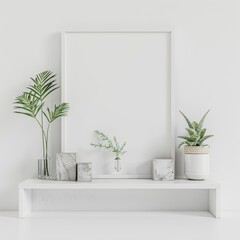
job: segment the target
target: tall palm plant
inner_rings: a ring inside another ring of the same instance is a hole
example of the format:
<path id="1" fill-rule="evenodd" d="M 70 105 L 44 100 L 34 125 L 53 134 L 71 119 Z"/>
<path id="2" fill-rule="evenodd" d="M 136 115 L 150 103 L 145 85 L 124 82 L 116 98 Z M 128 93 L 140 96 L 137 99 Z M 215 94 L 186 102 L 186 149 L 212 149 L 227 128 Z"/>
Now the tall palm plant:
<path id="1" fill-rule="evenodd" d="M 62 103 L 56 106 L 51 110 L 49 107 L 45 108 L 45 102 L 48 96 L 60 87 L 56 84 L 56 74 L 54 74 L 50 71 L 43 71 L 35 76 L 35 78 L 30 78 L 33 82 L 27 88 L 27 90 L 22 93 L 16 98 L 14 103 L 15 113 L 22 114 L 32 118 L 36 121 L 39 126 L 41 130 L 42 138 L 42 142 L 43 158 L 45 159 L 44 172 L 44 177 L 50 177 L 49 168 L 49 161 L 48 163 L 49 155 L 49 132 L 51 124 L 57 119 L 67 115 L 69 108 L 69 103 Z"/>

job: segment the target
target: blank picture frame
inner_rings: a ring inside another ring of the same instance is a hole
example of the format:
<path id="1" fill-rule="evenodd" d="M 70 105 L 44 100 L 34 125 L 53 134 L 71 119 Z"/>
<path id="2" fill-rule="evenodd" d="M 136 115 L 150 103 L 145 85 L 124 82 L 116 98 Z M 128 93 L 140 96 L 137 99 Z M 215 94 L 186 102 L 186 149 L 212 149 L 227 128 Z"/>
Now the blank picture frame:
<path id="1" fill-rule="evenodd" d="M 62 35 L 62 101 L 70 103 L 70 111 L 67 117 L 61 119 L 61 152 L 78 152 L 80 161 L 93 162 L 93 178 L 152 178 L 152 159 L 168 158 L 175 159 L 174 98 L 174 83 L 172 74 L 173 34 L 172 30 L 154 29 L 104 29 L 100 30 L 88 29 L 64 31 Z M 126 153 L 122 158 L 122 174 L 115 176 L 114 171 L 114 155 L 108 151 L 95 149 L 89 144 L 97 141 L 94 131 L 99 129 L 110 136 L 116 136 L 120 142 L 126 141 Z"/>

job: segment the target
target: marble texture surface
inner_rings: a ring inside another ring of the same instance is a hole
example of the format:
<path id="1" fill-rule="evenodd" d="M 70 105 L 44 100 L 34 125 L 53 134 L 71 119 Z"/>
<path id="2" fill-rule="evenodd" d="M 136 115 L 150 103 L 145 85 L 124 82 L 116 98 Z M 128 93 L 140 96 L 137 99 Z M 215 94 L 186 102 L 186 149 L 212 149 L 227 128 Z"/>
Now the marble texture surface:
<path id="1" fill-rule="evenodd" d="M 77 181 L 82 182 L 91 182 L 92 180 L 92 163 L 90 162 L 82 162 L 77 164 Z"/>
<path id="2" fill-rule="evenodd" d="M 174 160 L 172 159 L 154 159 L 153 162 L 153 180 L 160 181 L 167 181 L 174 180 Z"/>
<path id="3" fill-rule="evenodd" d="M 56 158 L 56 179 L 60 181 L 76 181 L 77 179 L 76 169 L 77 159 L 77 154 L 75 153 L 57 153 Z"/>

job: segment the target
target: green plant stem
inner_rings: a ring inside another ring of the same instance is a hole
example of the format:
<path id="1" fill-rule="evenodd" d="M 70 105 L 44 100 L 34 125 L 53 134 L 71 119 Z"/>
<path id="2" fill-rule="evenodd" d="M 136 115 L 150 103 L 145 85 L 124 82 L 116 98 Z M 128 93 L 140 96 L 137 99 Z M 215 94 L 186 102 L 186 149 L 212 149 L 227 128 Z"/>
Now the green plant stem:
<path id="1" fill-rule="evenodd" d="M 41 121 L 42 135 L 42 144 L 43 152 L 43 156 L 45 156 L 45 151 L 44 136 L 44 129 L 43 131 L 44 127 L 43 116 L 43 111 L 41 108 Z M 41 99 L 41 105 L 43 103 Z"/>
<path id="2" fill-rule="evenodd" d="M 48 161 L 48 147 L 49 133 L 50 126 L 51 122 L 50 121 L 47 128 L 46 139 L 46 175 L 49 176 Z"/>
<path id="3" fill-rule="evenodd" d="M 46 139 L 46 135 L 44 130 L 41 124 L 37 118 L 35 116 L 35 119 L 40 127 L 43 133 L 44 137 L 45 141 Z"/>
<path id="4" fill-rule="evenodd" d="M 46 149 L 44 157 L 46 160 L 44 166 L 44 174 L 45 176 L 49 176 L 48 163 L 48 152 L 47 154 L 48 148 L 48 136 L 50 124 L 50 122 L 47 129 L 47 136 L 46 134 L 43 127 L 37 118 L 35 116 L 35 119 L 40 127 L 42 131 L 43 137 L 43 145 L 45 142 L 45 151 Z"/>
<path id="5" fill-rule="evenodd" d="M 50 124 L 52 123 L 49 123 L 47 128 L 46 141 L 46 157 L 48 157 L 48 146 L 49 134 Z"/>

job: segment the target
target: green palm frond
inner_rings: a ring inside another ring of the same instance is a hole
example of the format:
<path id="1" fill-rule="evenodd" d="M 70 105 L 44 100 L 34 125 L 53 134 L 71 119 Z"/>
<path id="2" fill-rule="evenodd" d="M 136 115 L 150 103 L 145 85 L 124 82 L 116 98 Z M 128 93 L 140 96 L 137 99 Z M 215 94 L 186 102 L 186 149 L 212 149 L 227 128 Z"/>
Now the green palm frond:
<path id="1" fill-rule="evenodd" d="M 36 118 L 36 117 L 38 113 L 41 109 L 42 108 L 44 103 L 42 103 L 40 102 L 38 97 L 37 97 L 31 92 L 24 92 L 16 98 L 14 103 L 15 105 L 14 109 L 17 109 L 13 112 L 25 115 L 31 117 Z"/>
<path id="2" fill-rule="evenodd" d="M 69 104 L 67 103 L 63 103 L 57 106 L 56 104 L 53 110 L 49 110 L 51 109 L 47 108 L 47 113 L 43 112 L 46 118 L 50 123 L 56 120 L 57 118 L 66 116 L 69 110 Z"/>
<path id="3" fill-rule="evenodd" d="M 31 78 L 31 79 L 33 82 L 33 84 L 28 86 L 28 89 L 37 97 L 42 101 L 51 93 L 60 87 L 57 85 L 55 77 L 56 77 L 56 74 L 54 74 L 50 71 L 44 71 L 38 74 L 37 74 L 35 78 Z"/>

